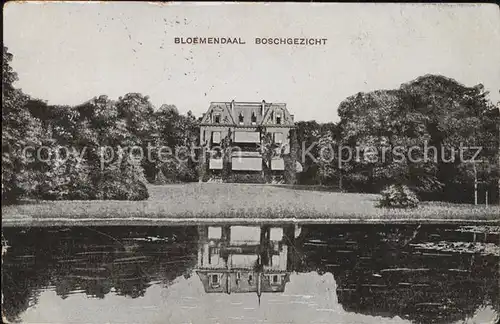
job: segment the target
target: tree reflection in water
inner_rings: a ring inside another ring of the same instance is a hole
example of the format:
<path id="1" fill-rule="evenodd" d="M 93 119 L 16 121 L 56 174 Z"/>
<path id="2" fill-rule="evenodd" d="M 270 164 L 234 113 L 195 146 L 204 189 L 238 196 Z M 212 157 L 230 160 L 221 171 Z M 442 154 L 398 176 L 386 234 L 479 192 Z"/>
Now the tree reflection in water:
<path id="1" fill-rule="evenodd" d="M 299 236 L 293 240 L 294 234 L 287 235 L 287 261 L 281 265 L 279 256 L 285 245 L 271 244 L 265 233 L 270 231 L 262 231 L 264 245 L 259 246 L 246 243 L 244 247 L 234 246 L 230 241 L 221 255 L 222 271 L 229 264 L 233 267 L 238 257 L 242 262 L 256 253 L 262 266 L 271 266 L 270 259 L 274 256 L 280 268 L 264 270 L 290 274 L 297 280 L 329 273 L 333 275 L 338 303 L 347 311 L 375 316 L 398 317 L 417 323 L 451 323 L 469 318 L 478 310 L 488 305 L 499 314 L 498 281 L 499 275 L 498 232 L 488 235 L 460 229 L 456 226 L 337 225 L 333 226 L 303 226 Z M 103 298 L 110 293 L 132 299 L 142 297 L 150 285 L 161 285 L 165 290 L 180 276 L 189 277 L 196 269 L 208 268 L 206 262 L 199 259 L 197 250 L 209 241 L 198 235 L 198 227 L 161 227 L 57 228 L 3 229 L 9 248 L 3 258 L 3 312 L 8 320 L 15 321 L 29 308 L 36 304 L 41 293 L 47 289 L 55 291 L 60 298 L 65 299 L 74 294 L 84 294 L 90 298 Z M 292 288 L 294 281 L 277 289 L 275 294 L 287 295 L 287 286 Z M 479 250 L 477 246 L 494 246 L 493 250 Z M 253 271 L 240 266 L 242 274 Z M 235 292 L 237 286 L 233 285 L 225 291 Z M 247 290 L 255 293 L 250 285 Z M 239 298 L 233 293 L 230 298 Z"/>
<path id="2" fill-rule="evenodd" d="M 345 310 L 369 315 L 391 317 L 397 315 L 417 323 L 450 323 L 472 317 L 481 305 L 491 305 L 499 313 L 498 234 L 482 235 L 460 230 L 458 226 L 376 226 L 372 225 L 360 226 L 322 226 L 305 226 L 297 244 L 301 254 L 306 257 L 298 265 L 298 271 L 307 271 L 316 270 L 320 273 L 330 272 L 335 276 L 338 300 Z M 470 249 L 469 253 L 460 253 L 449 251 L 436 251 L 429 242 L 447 242 L 450 246 L 454 242 L 465 242 L 467 247 L 478 241 L 486 245 L 496 244 L 496 253 L 471 253 L 476 251 Z M 430 246 L 426 247 L 422 242 Z"/>
<path id="3" fill-rule="evenodd" d="M 195 227 L 162 227 L 140 228 L 114 227 L 100 228 L 63 228 L 51 229 L 41 228 L 15 229 L 5 228 L 4 231 L 9 247 L 3 258 L 3 280 L 4 314 L 8 320 L 15 321 L 21 313 L 37 302 L 37 297 L 44 288 L 53 287 L 58 296 L 64 299 L 71 294 L 84 292 L 88 297 L 103 298 L 112 291 L 119 295 L 133 298 L 142 297 L 152 282 L 160 282 L 166 287 L 176 278 L 183 275 L 188 275 L 196 262 L 196 245 L 197 235 Z"/>

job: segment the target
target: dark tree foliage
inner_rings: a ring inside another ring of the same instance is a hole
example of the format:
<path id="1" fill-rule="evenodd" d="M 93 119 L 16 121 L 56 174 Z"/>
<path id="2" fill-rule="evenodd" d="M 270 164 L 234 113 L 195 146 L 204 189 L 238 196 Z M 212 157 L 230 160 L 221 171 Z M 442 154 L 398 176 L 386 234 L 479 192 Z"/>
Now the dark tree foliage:
<path id="1" fill-rule="evenodd" d="M 13 58 L 12 54 L 8 52 L 8 50 L 4 45 L 3 50 L 2 83 L 2 202 L 7 203 L 11 203 L 17 201 L 22 195 L 30 192 L 33 188 L 34 182 L 33 175 L 30 171 L 32 167 L 29 160 L 24 157 L 23 149 L 29 146 L 34 147 L 40 145 L 40 141 L 42 132 L 40 121 L 32 116 L 26 106 L 27 103 L 30 98 L 19 89 L 14 88 L 14 83 L 19 78 L 10 65 Z"/>
<path id="2" fill-rule="evenodd" d="M 13 57 L 4 46 L 3 59 L 2 140 L 2 202 L 13 202 L 25 198 L 60 200 L 95 199 L 138 200 L 148 199 L 147 182 L 154 182 L 157 175 L 161 174 L 162 182 L 196 181 L 196 160 L 191 158 L 191 148 L 196 144 L 198 131 L 195 116 L 190 112 L 186 115 L 181 115 L 174 106 L 163 105 L 157 112 L 147 97 L 137 93 L 128 93 L 114 101 L 102 94 L 74 107 L 51 105 L 42 100 L 31 98 L 13 85 L 18 77 L 9 64 Z M 159 156 L 158 149 L 165 146 L 171 149 L 172 156 Z"/>
<path id="3" fill-rule="evenodd" d="M 493 161 L 498 153 L 498 125 L 500 121 L 498 110 L 489 101 L 482 85 L 467 87 L 451 79 L 437 75 L 426 75 L 404 84 L 398 89 L 359 93 L 344 100 L 339 106 L 340 124 L 343 143 L 354 149 L 361 146 L 363 154 L 366 147 L 376 148 L 378 159 L 368 159 L 362 154 L 359 160 L 353 159 L 344 166 L 349 181 L 361 190 L 378 191 L 389 184 L 406 184 L 422 197 L 443 200 L 470 201 L 475 180 L 494 191 L 498 180 L 497 164 Z M 397 159 L 395 147 L 400 147 L 400 153 L 404 153 L 405 159 Z M 475 157 L 476 163 L 471 160 L 477 150 L 472 147 L 481 147 L 481 152 Z M 461 146 L 464 158 L 460 158 Z M 410 151 L 411 146 L 420 148 Z M 414 161 L 409 160 L 410 153 Z M 384 149 L 387 153 L 381 156 Z"/>
<path id="4" fill-rule="evenodd" d="M 198 144 L 199 132 L 195 116 L 190 111 L 185 115 L 180 114 L 175 106 L 171 105 L 162 105 L 159 110 L 153 113 L 150 124 L 151 129 L 150 133 L 151 137 L 145 137 L 151 148 L 158 148 L 150 150 L 151 157 L 150 161 L 146 160 L 144 166 L 149 181 L 153 181 L 153 178 L 161 171 L 165 177 L 164 181 L 167 183 L 192 182 L 198 180 L 198 153 L 195 149 Z M 167 150 L 160 150 L 161 147 L 170 148 Z"/>
<path id="5" fill-rule="evenodd" d="M 302 168 L 302 172 L 297 175 L 297 179 L 300 184 L 311 185 L 336 185 L 339 178 L 339 172 L 336 154 L 340 140 L 340 131 L 338 126 L 334 123 L 318 123 L 315 121 L 302 121 L 297 123 L 293 136 L 296 143 L 294 148 L 297 152 L 296 157 Z"/>

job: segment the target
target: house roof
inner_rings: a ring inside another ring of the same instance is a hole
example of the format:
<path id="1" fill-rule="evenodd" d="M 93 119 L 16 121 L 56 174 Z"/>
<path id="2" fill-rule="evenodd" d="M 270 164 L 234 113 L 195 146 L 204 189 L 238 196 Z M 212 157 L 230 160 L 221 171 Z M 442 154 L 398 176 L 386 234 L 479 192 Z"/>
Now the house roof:
<path id="1" fill-rule="evenodd" d="M 230 102 L 211 102 L 209 108 L 202 118 L 200 125 L 240 126 L 259 126 L 261 125 L 283 127 L 290 127 L 294 126 L 293 115 L 290 114 L 285 103 L 268 103 L 264 101 L 258 102 L 242 102 L 232 101 Z M 219 123 L 214 122 L 214 115 L 218 115 Z M 277 122 L 277 115 L 281 118 L 280 123 Z"/>

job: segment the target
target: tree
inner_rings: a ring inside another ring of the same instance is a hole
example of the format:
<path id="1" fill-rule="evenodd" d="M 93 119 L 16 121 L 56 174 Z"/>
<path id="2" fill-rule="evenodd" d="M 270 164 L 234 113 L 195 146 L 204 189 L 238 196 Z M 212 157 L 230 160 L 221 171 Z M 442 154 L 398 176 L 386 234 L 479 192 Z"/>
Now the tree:
<path id="1" fill-rule="evenodd" d="M 124 96 L 119 98 L 116 104 L 118 118 L 123 119 L 125 122 L 129 131 L 133 136 L 133 140 L 136 145 L 144 144 L 145 139 L 149 137 L 152 130 L 151 126 L 152 117 L 153 119 L 154 108 L 148 97 L 138 93 L 129 93 Z"/>
<path id="2" fill-rule="evenodd" d="M 497 158 L 497 168 L 496 172 L 498 179 L 497 193 L 498 195 L 498 203 L 500 206 L 500 123 L 497 124 L 498 135 L 498 139 Z M 497 104 L 497 111 L 500 115 L 500 101 L 498 101 Z M 500 94 L 500 89 L 499 92 Z"/>
<path id="3" fill-rule="evenodd" d="M 149 144 L 153 147 L 159 148 L 164 147 L 170 148 L 172 155 L 169 157 L 162 157 L 158 156 L 158 150 L 154 150 L 151 155 L 154 160 L 145 167 L 147 174 L 157 173 L 159 169 L 162 169 L 164 174 L 171 182 L 184 181 L 195 181 L 198 175 L 196 162 L 193 158 L 195 153 L 193 150 L 198 140 L 199 128 L 198 130 L 196 119 L 189 110 L 186 115 L 180 114 L 175 106 L 171 105 L 162 105 L 159 110 L 154 113 L 152 124 L 152 135 Z M 176 154 L 181 157 L 182 162 L 175 158 Z"/>
<path id="4" fill-rule="evenodd" d="M 13 202 L 28 194 L 32 197 L 47 199 L 147 199 L 146 178 L 152 182 L 159 173 L 169 174 L 172 181 L 193 181 L 197 178 L 195 161 L 190 158 L 192 148 L 198 140 L 198 132 L 196 118 L 190 111 L 184 116 L 174 106 L 164 105 L 156 112 L 148 97 L 138 93 L 129 93 L 115 100 L 111 100 L 105 95 L 100 95 L 74 107 L 49 105 L 46 101 L 30 97 L 14 87 L 17 75 L 10 66 L 13 57 L 4 46 L 3 59 L 2 140 L 2 201 Z M 188 159 L 183 161 L 173 160 L 174 164 L 163 163 L 155 149 L 165 145 L 175 150 L 184 150 L 188 155 Z M 40 147 L 44 145 L 46 161 L 41 161 L 23 153 L 24 149 L 29 148 L 31 153 Z M 56 155 L 63 148 L 69 149 L 70 155 L 67 159 Z M 136 162 L 139 153 L 137 149 L 142 149 L 141 160 Z M 112 160 L 102 154 L 106 152 L 111 153 Z M 154 151 L 149 154 L 150 146 Z"/>
<path id="5" fill-rule="evenodd" d="M 38 163 L 37 173 L 38 185 L 36 193 L 39 198 L 48 199 L 125 199 L 140 200 L 148 197 L 143 171 L 141 166 L 131 162 L 131 145 L 142 145 L 142 139 L 130 132 L 125 115 L 120 116 L 116 102 L 103 94 L 75 107 L 61 106 L 47 106 L 43 102 L 32 100 L 28 106 L 33 114 L 41 114 L 43 125 L 50 137 L 44 144 L 51 149 L 51 153 L 46 162 Z M 66 156 L 58 159 L 54 152 L 67 148 Z M 111 153 L 112 159 L 108 159 L 104 152 Z M 135 116 L 135 123 L 140 118 Z"/>
<path id="6" fill-rule="evenodd" d="M 439 186 L 432 171 L 431 167 L 425 164 L 412 163 L 405 159 L 399 163 L 393 162 L 396 158 L 393 153 L 396 147 L 401 147 L 406 152 L 410 147 L 418 145 L 428 137 L 421 125 L 425 116 L 409 111 L 402 103 L 402 99 L 398 91 L 390 90 L 369 93 L 360 93 L 345 100 L 339 107 L 339 114 L 341 118 L 340 126 L 342 130 L 342 145 L 350 148 L 350 157 L 345 155 L 341 158 L 349 160 L 342 165 L 347 173 L 347 180 L 357 187 L 367 191 L 378 191 L 382 188 L 392 183 L 412 183 L 413 187 L 419 187 L 421 191 L 428 191 Z M 422 157 L 421 151 L 418 157 Z"/>
<path id="7" fill-rule="evenodd" d="M 473 147 L 481 147 L 481 153 L 474 159 L 484 161 L 488 165 L 494 164 L 493 159 L 496 154 L 498 143 L 498 131 L 497 126 L 500 121 L 498 111 L 487 98 L 488 94 L 481 83 L 472 87 L 467 87 L 452 79 L 441 76 L 426 75 L 402 86 L 405 102 L 413 109 L 425 115 L 427 119 L 425 126 L 429 134 L 431 143 L 438 148 L 437 153 L 437 177 L 444 185 L 443 195 L 439 198 L 447 200 L 471 201 L 473 196 L 473 185 L 475 172 L 469 171 L 475 166 L 466 161 L 460 161 L 460 152 L 455 151 L 454 157 L 455 161 L 451 163 L 444 161 L 446 148 Z M 489 183 L 498 177 L 487 167 L 481 175 Z M 473 149 L 467 149 L 464 155 L 466 159 L 472 158 L 475 153 Z"/>
<path id="8" fill-rule="evenodd" d="M 459 158 L 461 146 L 473 146 L 498 147 L 498 136 L 494 125 L 498 124 L 498 113 L 493 112 L 482 85 L 467 87 L 454 80 L 438 75 L 427 75 L 402 85 L 399 89 L 359 93 L 344 100 L 339 107 L 339 112 L 344 144 L 361 152 L 361 159 L 353 159 L 347 164 L 350 180 L 364 186 L 366 190 L 377 191 L 383 187 L 392 183 L 407 184 L 421 195 L 443 199 L 458 198 L 464 202 L 468 198 L 457 193 L 464 188 L 472 188 L 471 183 L 472 179 Z M 376 148 L 378 159 L 366 159 L 367 147 Z M 490 159 L 496 154 L 490 148 L 481 152 L 481 159 Z M 397 146 L 406 157 L 401 161 L 396 161 L 394 151 Z M 407 157 L 412 147 L 418 147 L 411 160 Z M 436 148 L 430 151 L 431 155 L 425 155 L 425 146 Z"/>
<path id="9" fill-rule="evenodd" d="M 30 171 L 31 166 L 29 161 L 22 150 L 30 146 L 35 147 L 40 144 L 40 136 L 42 132 L 40 121 L 34 118 L 26 107 L 29 97 L 20 90 L 14 87 L 14 83 L 19 78 L 10 65 L 13 56 L 4 45 L 3 50 L 2 105 L 2 201 L 8 203 L 16 201 L 23 195 L 33 189 L 34 183 L 33 175 Z"/>
<path id="10" fill-rule="evenodd" d="M 40 180 L 36 191 L 37 197 L 49 200 L 84 200 L 95 199 L 95 191 L 90 180 L 91 176 L 91 169 L 85 159 L 80 160 L 72 153 L 67 156 L 62 156 L 58 158 L 57 156 L 52 156 L 46 165 L 47 165 L 46 171 L 40 173 Z M 54 149 L 61 149 L 57 145 Z"/>
<path id="11" fill-rule="evenodd" d="M 290 184 L 296 184 L 297 180 L 297 158 L 298 146 L 296 133 L 296 129 L 291 129 L 289 135 L 290 148 L 289 153 L 284 156 L 284 168 L 285 166 L 284 175 L 284 179 L 285 183 Z"/>
<path id="12" fill-rule="evenodd" d="M 298 156 L 299 160 L 303 167 L 303 171 L 300 175 L 299 179 L 299 183 L 306 184 L 315 184 L 319 182 L 318 177 L 318 164 L 309 156 L 318 157 L 318 152 L 319 150 L 317 145 L 320 134 L 320 125 L 315 121 L 301 121 L 296 124 L 296 136 L 299 144 L 297 156 Z M 306 154 L 307 151 L 310 154 Z"/>
<path id="13" fill-rule="evenodd" d="M 124 154 L 114 162 L 105 167 L 100 174 L 100 177 L 96 187 L 97 199 L 106 200 L 143 200 L 149 197 L 148 191 L 146 185 L 147 182 L 144 176 L 143 169 L 139 162 L 131 158 L 129 154 Z"/>
<path id="14" fill-rule="evenodd" d="M 329 185 L 336 184 L 340 176 L 339 164 L 337 162 L 338 144 L 340 140 L 340 136 L 339 129 L 335 123 L 330 123 L 320 124 L 317 142 L 318 151 L 317 176 L 320 184 L 325 185 Z"/>

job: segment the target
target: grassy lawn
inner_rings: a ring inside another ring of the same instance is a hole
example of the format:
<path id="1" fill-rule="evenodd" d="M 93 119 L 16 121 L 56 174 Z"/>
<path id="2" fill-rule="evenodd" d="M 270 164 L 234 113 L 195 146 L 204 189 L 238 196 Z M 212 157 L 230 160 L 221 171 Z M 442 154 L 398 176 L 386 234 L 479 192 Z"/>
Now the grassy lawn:
<path id="1" fill-rule="evenodd" d="M 68 219 L 72 220 L 83 219 L 118 219 L 127 225 L 127 219 L 191 219 L 225 218 L 294 219 L 304 220 L 311 219 L 339 219 L 358 221 L 390 220 L 394 219 L 411 221 L 415 220 L 467 220 L 478 221 L 483 220 L 500 221 L 500 206 L 478 206 L 443 203 L 422 203 L 418 208 L 409 210 L 383 209 L 375 207 L 378 195 L 306 190 L 301 188 L 269 185 L 192 183 L 188 184 L 157 186 L 149 186 L 150 198 L 145 201 L 48 201 L 26 203 L 2 207 L 2 222 L 4 226 L 18 222 L 34 223 L 57 219 Z"/>

